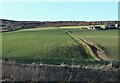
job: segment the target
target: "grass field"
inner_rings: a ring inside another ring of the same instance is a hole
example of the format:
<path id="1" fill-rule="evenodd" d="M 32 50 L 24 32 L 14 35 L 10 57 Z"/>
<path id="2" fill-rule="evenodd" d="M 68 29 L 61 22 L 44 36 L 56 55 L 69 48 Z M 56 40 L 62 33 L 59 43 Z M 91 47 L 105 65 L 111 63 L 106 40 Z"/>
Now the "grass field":
<path id="1" fill-rule="evenodd" d="M 65 27 L 60 27 L 66 29 L 71 28 L 69 29 L 75 28 L 73 29 L 77 28 L 81 29 L 82 28 L 89 28 L 89 26 L 63 26 Z M 101 26 L 101 28 L 105 27 L 105 25 L 95 25 L 97 26 Z"/>
<path id="2" fill-rule="evenodd" d="M 88 54 L 86 52 L 84 48 L 72 38 L 66 32 L 63 28 L 64 27 L 60 28 L 51 27 L 49 28 L 41 28 L 25 29 L 17 31 L 9 32 L 2 33 L 2 53 L 2 57 L 6 59 L 15 60 L 19 62 L 20 61 L 29 63 L 36 62 L 55 64 L 62 64 L 60 63 L 71 64 L 73 61 L 73 63 L 78 64 L 91 61 L 94 62 L 95 60 Z M 70 31 L 77 36 L 83 38 L 89 42 L 102 46 L 105 51 L 110 59 L 113 60 L 117 61 L 118 59 L 118 31 L 116 30 L 81 30 L 77 28 L 69 28 L 68 30 Z M 66 27 L 65 29 L 67 29 Z"/>
<path id="3" fill-rule="evenodd" d="M 94 44 L 96 44 L 102 46 L 105 51 L 110 59 L 110 60 L 115 61 L 119 60 L 118 59 L 118 30 L 87 30 L 73 29 L 69 29 L 69 30 L 78 36 L 85 39 L 86 40 Z"/>
<path id="4" fill-rule="evenodd" d="M 37 28 L 33 29 L 26 29 L 18 31 L 4 33 L 2 34 L 3 36 L 2 43 L 3 41 L 3 46 L 2 50 L 3 54 L 3 58 L 11 59 L 18 60 L 16 61 L 20 60 L 29 62 L 36 61 L 42 61 L 46 63 L 65 63 L 71 63 L 71 61 L 75 61 L 76 63 L 80 63 L 82 61 L 95 61 L 91 58 L 92 57 L 87 54 L 86 53 L 82 47 L 75 42 L 74 41 L 70 36 L 66 34 L 66 33 L 63 29 L 57 28 Z"/>

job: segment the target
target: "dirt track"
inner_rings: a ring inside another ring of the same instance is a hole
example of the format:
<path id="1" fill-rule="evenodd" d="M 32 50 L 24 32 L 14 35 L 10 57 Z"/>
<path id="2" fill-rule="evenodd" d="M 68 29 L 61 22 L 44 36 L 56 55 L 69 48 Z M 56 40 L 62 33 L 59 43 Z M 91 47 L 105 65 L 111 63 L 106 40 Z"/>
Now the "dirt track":
<path id="1" fill-rule="evenodd" d="M 95 45 L 92 43 L 90 43 L 85 40 L 81 38 L 78 38 L 85 43 L 90 46 L 97 58 L 101 59 L 100 60 L 105 62 L 109 61 L 109 59 L 102 48 L 99 46 Z"/>
<path id="2" fill-rule="evenodd" d="M 91 43 L 82 38 L 81 38 L 72 33 L 69 30 L 66 30 L 67 33 L 70 34 L 70 36 L 71 36 L 79 42 L 80 41 L 86 44 L 86 45 L 88 45 L 88 47 L 90 47 L 91 50 L 95 56 L 96 60 L 99 60 L 106 63 L 109 63 L 108 61 L 109 61 L 109 58 L 107 57 L 107 55 L 105 52 L 101 47 L 92 43 Z M 75 37 L 77 37 L 75 38 Z M 77 38 L 77 39 L 76 38 Z M 78 40 L 77 39 L 78 39 Z"/>

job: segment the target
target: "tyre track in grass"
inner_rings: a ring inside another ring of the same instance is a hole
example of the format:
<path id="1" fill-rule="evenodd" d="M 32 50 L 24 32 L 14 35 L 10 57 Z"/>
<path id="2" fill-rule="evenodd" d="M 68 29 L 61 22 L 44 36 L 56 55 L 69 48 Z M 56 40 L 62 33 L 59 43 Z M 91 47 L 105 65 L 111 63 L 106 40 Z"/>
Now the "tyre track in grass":
<path id="1" fill-rule="evenodd" d="M 109 58 L 108 58 L 106 53 L 105 55 L 105 51 L 99 46 L 89 42 L 84 39 L 79 37 L 75 34 L 74 34 L 70 31 L 66 29 L 63 30 L 66 31 L 67 34 L 72 37 L 72 38 L 80 43 L 86 51 L 87 53 L 91 55 L 91 57 L 97 61 L 100 61 L 106 64 L 109 64 L 110 62 Z"/>
<path id="2" fill-rule="evenodd" d="M 81 38 L 78 39 L 81 41 L 82 41 L 88 45 L 93 51 L 96 56 L 96 57 L 100 59 L 100 61 L 105 62 L 107 63 L 109 60 L 109 59 L 105 53 L 105 51 L 99 46 L 95 45 L 92 43 L 90 43 L 85 40 Z"/>

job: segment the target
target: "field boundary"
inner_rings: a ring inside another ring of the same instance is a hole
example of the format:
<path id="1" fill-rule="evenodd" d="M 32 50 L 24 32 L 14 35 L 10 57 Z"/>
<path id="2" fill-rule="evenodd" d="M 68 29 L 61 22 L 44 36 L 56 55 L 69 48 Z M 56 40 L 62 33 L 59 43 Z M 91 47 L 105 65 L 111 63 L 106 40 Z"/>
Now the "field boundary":
<path id="1" fill-rule="evenodd" d="M 108 67 L 105 65 L 88 65 L 90 66 L 86 65 L 78 65 L 77 67 L 70 65 L 72 66 L 62 65 L 46 65 L 42 64 L 44 65 L 30 64 L 20 64 L 12 62 L 6 62 L 2 61 L 2 70 L 3 68 L 2 76 L 2 80 L 1 80 L 2 82 L 15 81 L 30 81 L 28 82 L 33 81 L 72 81 L 70 80 L 77 81 L 86 81 L 90 80 L 103 81 L 112 81 L 110 80 L 118 81 L 118 71 L 119 69 L 112 68 Z"/>
<path id="2" fill-rule="evenodd" d="M 65 30 L 68 34 L 69 35 L 74 39 L 78 41 L 83 47 L 86 51 L 86 52 L 92 56 L 92 58 L 96 60 L 96 61 L 100 61 L 100 59 L 96 57 L 96 56 L 92 50 L 85 42 L 81 41 L 70 32 L 67 30 Z"/>
<path id="3" fill-rule="evenodd" d="M 91 51 L 92 49 L 94 53 L 100 60 L 100 61 L 104 62 L 108 62 L 109 60 L 109 59 L 102 48 L 101 47 L 88 42 L 85 40 L 81 38 L 79 38 L 79 39 L 88 45 L 91 49 Z"/>
<path id="4" fill-rule="evenodd" d="M 68 30 L 65 30 L 71 37 L 79 42 L 83 47 L 86 51 L 88 53 L 92 56 L 91 57 L 97 61 L 101 61 L 107 63 L 108 63 L 109 59 L 102 48 L 99 46 L 95 45 L 92 43 L 90 43 L 85 40 L 84 39 L 77 36 Z"/>

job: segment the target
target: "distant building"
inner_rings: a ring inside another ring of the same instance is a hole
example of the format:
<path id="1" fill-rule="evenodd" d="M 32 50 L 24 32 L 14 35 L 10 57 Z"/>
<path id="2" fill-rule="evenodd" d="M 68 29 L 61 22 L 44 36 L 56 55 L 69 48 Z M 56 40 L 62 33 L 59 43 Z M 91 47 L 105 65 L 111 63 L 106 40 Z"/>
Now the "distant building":
<path id="1" fill-rule="evenodd" d="M 88 30 L 89 29 L 95 29 L 94 26 L 89 26 Z"/>
<path id="2" fill-rule="evenodd" d="M 115 27 L 118 28 L 118 24 L 115 24 Z"/>
<path id="3" fill-rule="evenodd" d="M 118 24 L 118 28 L 120 29 L 120 24 Z"/>
<path id="4" fill-rule="evenodd" d="M 1 28 L 0 32 L 7 32 L 7 30 L 2 30 Z"/>
<path id="5" fill-rule="evenodd" d="M 115 24 L 116 28 L 119 28 L 120 30 L 120 24 Z"/>
<path id="6" fill-rule="evenodd" d="M 116 29 L 120 27 L 120 25 L 118 24 L 110 24 L 109 26 L 108 24 L 108 29 Z"/>
<path id="7" fill-rule="evenodd" d="M 98 29 L 96 30 L 101 29 L 101 26 L 97 26 L 93 25 L 94 26 L 89 26 L 88 30 L 89 29 L 94 29 L 92 30 Z"/>

